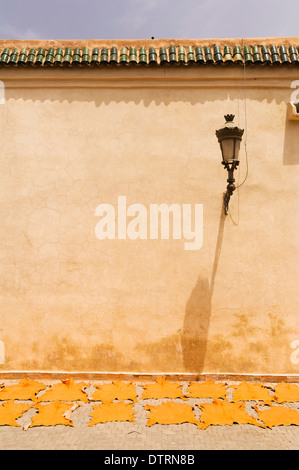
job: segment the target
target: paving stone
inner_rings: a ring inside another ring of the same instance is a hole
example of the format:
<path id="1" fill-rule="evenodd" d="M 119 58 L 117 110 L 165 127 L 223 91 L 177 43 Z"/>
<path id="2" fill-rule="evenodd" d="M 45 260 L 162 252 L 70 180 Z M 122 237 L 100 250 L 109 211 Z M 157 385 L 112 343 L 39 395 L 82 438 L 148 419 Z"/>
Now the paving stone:
<path id="1" fill-rule="evenodd" d="M 0 450 L 7 450 L 167 450 L 220 450 L 224 449 L 243 450 L 299 450 L 299 426 L 278 426 L 271 429 L 265 429 L 250 425 L 232 425 L 210 426 L 202 431 L 196 425 L 188 423 L 179 424 L 146 426 L 148 413 L 143 407 L 147 404 L 159 404 L 166 400 L 141 400 L 142 382 L 136 384 L 139 400 L 134 405 L 136 422 L 112 422 L 89 427 L 90 415 L 94 402 L 82 403 L 72 414 L 73 427 L 60 425 L 35 427 L 24 430 L 23 426 L 30 421 L 35 412 L 34 408 L 30 409 L 17 421 L 22 427 L 0 426 Z M 180 403 L 187 403 L 194 406 L 194 413 L 198 420 L 200 416 L 200 411 L 196 404 L 207 402 L 211 403 L 212 399 L 198 399 L 190 398 L 186 400 L 177 399 L 171 400 Z M 256 402 L 246 402 L 245 406 L 248 413 L 256 418 L 256 413 L 252 406 Z M 299 403 L 286 403 L 285 406 L 299 411 Z M 18 383 L 18 380 L 3 381 L 7 384 Z M 59 381 L 47 382 L 48 386 Z M 94 389 L 91 383 L 90 388 L 91 394 Z"/>

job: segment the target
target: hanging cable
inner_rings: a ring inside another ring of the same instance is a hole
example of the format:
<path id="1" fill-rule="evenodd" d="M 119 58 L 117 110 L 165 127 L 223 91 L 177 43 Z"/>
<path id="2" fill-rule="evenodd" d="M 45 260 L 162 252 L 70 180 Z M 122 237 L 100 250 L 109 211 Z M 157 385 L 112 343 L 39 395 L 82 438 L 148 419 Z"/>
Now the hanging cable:
<path id="1" fill-rule="evenodd" d="M 247 108 L 246 81 L 246 66 L 245 59 L 244 57 L 243 74 L 243 90 L 244 112 L 244 116 L 245 124 L 244 122 L 245 132 L 244 145 L 245 153 L 246 167 L 246 171 L 244 179 L 241 183 L 236 186 L 236 189 L 240 188 L 245 182 L 247 180 L 249 167 L 248 161 L 247 144 Z M 238 226 L 239 222 L 239 195 L 238 197 L 238 223 L 237 221 L 236 223 L 231 214 L 230 210 L 230 208 L 228 212 L 231 219 L 234 225 Z M 243 55 L 244 53 L 244 40 L 242 37 L 242 41 Z"/>
<path id="2" fill-rule="evenodd" d="M 248 175 L 248 167 L 249 167 L 248 163 L 247 142 L 247 107 L 246 80 L 246 66 L 245 59 L 244 57 L 243 74 L 243 88 L 244 108 L 244 112 L 245 126 L 244 124 L 245 130 L 245 135 L 244 144 L 246 163 L 246 172 L 245 177 L 242 183 L 241 183 L 235 188 L 237 189 L 243 185 L 247 179 Z M 244 40 L 242 37 L 242 41 L 243 53 L 244 55 Z"/>

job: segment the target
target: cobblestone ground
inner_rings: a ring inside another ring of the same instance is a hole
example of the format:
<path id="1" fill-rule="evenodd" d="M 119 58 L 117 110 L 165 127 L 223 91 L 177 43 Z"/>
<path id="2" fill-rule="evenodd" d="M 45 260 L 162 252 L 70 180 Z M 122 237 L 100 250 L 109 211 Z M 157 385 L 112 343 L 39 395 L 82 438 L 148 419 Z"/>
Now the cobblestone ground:
<path id="1" fill-rule="evenodd" d="M 90 415 L 93 408 L 93 402 L 87 403 L 82 402 L 78 408 L 72 412 L 71 418 L 73 426 L 58 425 L 54 426 L 41 426 L 29 428 L 24 431 L 24 427 L 36 412 L 32 409 L 26 411 L 22 417 L 16 421 L 21 427 L 7 426 L 0 426 L 0 450 L 7 450 L 171 450 L 285 450 L 299 450 L 299 426 L 294 425 L 280 426 L 265 429 L 250 424 L 212 425 L 203 430 L 190 423 L 161 425 L 157 424 L 147 427 L 148 411 L 144 409 L 146 404 L 158 404 L 169 400 L 141 400 L 142 383 L 135 383 L 139 399 L 134 405 L 135 417 L 136 422 L 112 422 L 87 426 L 91 419 Z M 196 405 L 201 402 L 212 403 L 211 399 L 199 399 L 190 398 L 186 400 L 176 399 L 172 401 L 193 405 L 196 418 L 200 418 L 200 410 Z M 246 411 L 253 416 L 256 417 L 253 407 L 257 402 L 246 402 Z M 284 405 L 299 411 L 299 402 Z M 93 385 L 105 383 L 98 381 L 90 384 L 86 391 L 94 390 Z M 49 386 L 60 381 L 42 381 Z M 5 385 L 13 384 L 19 381 L 5 381 Z M 183 390 L 188 386 L 183 384 Z M 273 386 L 276 384 L 264 384 Z"/>

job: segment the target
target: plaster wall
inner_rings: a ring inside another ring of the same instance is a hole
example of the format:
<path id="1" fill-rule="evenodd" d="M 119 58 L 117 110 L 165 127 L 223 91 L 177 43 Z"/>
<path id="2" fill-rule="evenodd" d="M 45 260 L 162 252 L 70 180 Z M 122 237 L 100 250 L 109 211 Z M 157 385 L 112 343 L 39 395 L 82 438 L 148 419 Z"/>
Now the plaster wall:
<path id="1" fill-rule="evenodd" d="M 5 100 L 0 106 L 0 204 L 1 216 L 0 239 L 0 339 L 3 353 L 0 370 L 48 370 L 167 373 L 192 372 L 299 374 L 298 271 L 299 122 L 287 120 L 287 105 L 292 92 L 291 83 L 299 78 L 298 68 L 275 68 L 208 67 L 202 68 L 112 69 L 83 71 L 1 69 L 0 78 L 4 84 Z M 149 209 L 151 204 L 203 204 L 203 246 L 198 250 L 184 250 L 185 239 L 98 239 L 94 230 L 99 219 L 94 212 L 101 203 L 112 204 L 116 210 L 119 196 L 126 196 L 127 206 L 138 203 Z M 227 175 L 223 167 L 215 130 L 223 125 L 226 113 L 236 114 L 235 123 L 245 129 L 236 178 L 239 184 L 246 180 L 231 198 L 229 215 L 224 216 L 222 202 Z"/>

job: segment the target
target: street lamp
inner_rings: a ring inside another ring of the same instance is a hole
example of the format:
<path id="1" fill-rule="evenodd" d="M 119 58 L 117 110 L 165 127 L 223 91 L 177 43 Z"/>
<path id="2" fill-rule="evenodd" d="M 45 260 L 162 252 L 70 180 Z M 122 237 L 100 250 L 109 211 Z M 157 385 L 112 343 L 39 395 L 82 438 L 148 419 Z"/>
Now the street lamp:
<path id="1" fill-rule="evenodd" d="M 215 131 L 218 139 L 220 146 L 222 154 L 222 163 L 228 172 L 228 177 L 227 181 L 228 183 L 226 192 L 224 195 L 224 207 L 225 215 L 227 215 L 228 211 L 229 200 L 232 195 L 235 188 L 234 170 L 238 167 L 239 163 L 239 155 L 240 145 L 244 131 L 236 126 L 233 121 L 235 116 L 232 114 L 228 114 L 224 116 L 226 121 L 223 127 Z"/>

